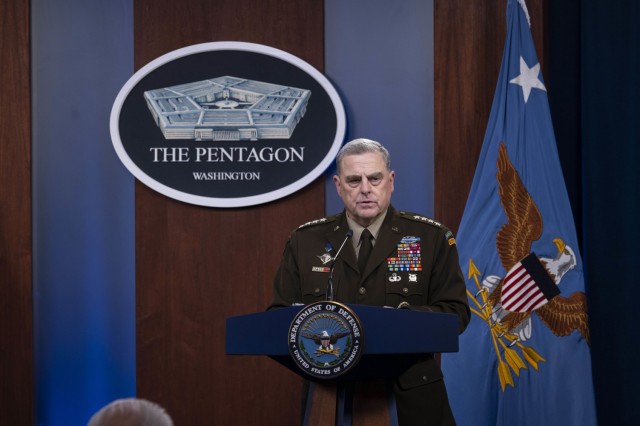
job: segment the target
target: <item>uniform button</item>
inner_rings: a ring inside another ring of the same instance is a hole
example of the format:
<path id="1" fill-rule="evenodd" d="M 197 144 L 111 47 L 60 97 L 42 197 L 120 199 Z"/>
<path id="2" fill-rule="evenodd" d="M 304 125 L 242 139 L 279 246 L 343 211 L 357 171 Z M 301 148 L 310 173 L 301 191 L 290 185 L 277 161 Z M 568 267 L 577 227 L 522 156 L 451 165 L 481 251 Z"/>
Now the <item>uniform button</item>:
<path id="1" fill-rule="evenodd" d="M 427 376 L 422 376 L 422 380 L 425 381 L 427 381 Z"/>
<path id="2" fill-rule="evenodd" d="M 320 289 L 318 288 L 317 287 L 314 291 L 316 294 L 320 292 Z"/>
<path id="3" fill-rule="evenodd" d="M 359 288 L 359 292 L 362 296 L 363 295 L 366 293 L 366 288 L 362 287 Z"/>
<path id="4" fill-rule="evenodd" d="M 407 294 L 409 292 L 408 288 L 404 287 L 402 291 L 403 291 L 403 293 Z"/>

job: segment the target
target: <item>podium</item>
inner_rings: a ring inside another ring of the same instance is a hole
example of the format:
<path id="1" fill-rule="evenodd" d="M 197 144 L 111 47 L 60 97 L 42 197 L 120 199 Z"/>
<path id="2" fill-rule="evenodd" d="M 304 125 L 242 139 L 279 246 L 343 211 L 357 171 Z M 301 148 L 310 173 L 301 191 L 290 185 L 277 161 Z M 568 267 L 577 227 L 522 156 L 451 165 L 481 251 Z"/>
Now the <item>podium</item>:
<path id="1" fill-rule="evenodd" d="M 292 321 L 306 306 L 296 306 L 227 318 L 226 326 L 226 353 L 230 355 L 255 355 L 268 356 L 302 377 L 311 381 L 305 425 L 319 425 L 334 424 L 342 426 L 357 425 L 397 424 L 392 387 L 385 386 L 419 360 L 433 353 L 458 352 L 458 320 L 456 315 L 359 305 L 346 304 L 348 308 L 358 316 L 364 336 L 364 347 L 359 360 L 349 371 L 333 379 L 322 379 L 309 375 L 294 361 L 289 348 L 289 332 Z"/>

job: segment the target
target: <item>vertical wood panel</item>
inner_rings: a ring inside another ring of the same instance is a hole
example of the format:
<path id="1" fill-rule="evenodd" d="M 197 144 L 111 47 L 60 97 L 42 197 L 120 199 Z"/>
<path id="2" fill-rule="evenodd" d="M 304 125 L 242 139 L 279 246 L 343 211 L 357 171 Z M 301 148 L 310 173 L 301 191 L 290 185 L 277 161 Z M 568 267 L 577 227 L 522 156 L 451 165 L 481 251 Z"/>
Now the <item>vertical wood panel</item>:
<path id="1" fill-rule="evenodd" d="M 276 425 L 298 424 L 301 413 L 301 379 L 272 360 L 259 357 L 232 357 L 224 355 L 225 319 L 230 316 L 265 310 L 271 295 L 271 282 L 289 232 L 296 226 L 324 213 L 324 181 L 319 179 L 306 188 L 284 199 L 249 208 L 219 209 L 188 205 L 165 197 L 136 182 L 137 377 L 138 395 L 155 401 L 166 407 L 177 424 L 272 424 Z M 192 44 L 214 41 L 241 41 L 265 44 L 290 52 L 322 70 L 323 64 L 323 1 L 317 0 L 300 2 L 296 0 L 241 0 L 176 2 L 171 0 L 135 0 L 135 68 L 169 51 Z"/>
<path id="2" fill-rule="evenodd" d="M 435 101 L 435 217 L 456 231 L 459 226 L 473 178 L 484 136 L 497 81 L 506 34 L 506 0 L 469 1 L 465 0 L 435 0 L 434 9 Z M 532 31 L 539 58 L 544 68 L 544 57 L 542 53 L 545 23 L 545 0 L 528 0 L 527 5 L 532 21 Z"/>
<path id="3" fill-rule="evenodd" d="M 0 199 L 2 203 L 0 219 L 0 425 L 33 425 L 33 339 L 31 275 L 32 257 L 31 234 L 31 172 L 30 121 L 29 0 L 18 0 L 9 2 L 0 2 L 0 187 Z"/>

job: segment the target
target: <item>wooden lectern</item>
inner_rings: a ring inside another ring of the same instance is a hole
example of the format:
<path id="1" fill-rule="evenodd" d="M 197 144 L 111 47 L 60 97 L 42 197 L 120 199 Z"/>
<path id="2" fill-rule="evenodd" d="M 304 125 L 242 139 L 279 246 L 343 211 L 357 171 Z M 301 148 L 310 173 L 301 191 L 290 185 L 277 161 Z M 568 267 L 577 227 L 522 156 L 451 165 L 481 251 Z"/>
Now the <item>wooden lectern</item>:
<path id="1" fill-rule="evenodd" d="M 355 426 L 398 425 L 393 394 L 393 380 L 418 360 L 431 353 L 458 352 L 458 320 L 454 314 L 434 313 L 360 305 L 347 305 L 359 318 L 365 335 L 363 352 L 357 365 L 340 377 L 330 380 L 324 380 L 309 376 L 293 360 L 288 349 L 289 329 L 292 321 L 305 306 L 298 306 L 227 318 L 226 328 L 226 353 L 230 355 L 259 355 L 268 356 L 311 382 L 304 425 L 326 425 Z"/>

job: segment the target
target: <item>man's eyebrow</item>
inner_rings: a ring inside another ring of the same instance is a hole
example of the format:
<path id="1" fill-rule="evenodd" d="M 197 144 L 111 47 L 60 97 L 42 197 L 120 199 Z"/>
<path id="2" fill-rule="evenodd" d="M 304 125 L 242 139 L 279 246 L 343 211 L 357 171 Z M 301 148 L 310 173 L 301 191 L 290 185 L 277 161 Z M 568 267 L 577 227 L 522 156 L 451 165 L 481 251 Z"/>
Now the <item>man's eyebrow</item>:
<path id="1" fill-rule="evenodd" d="M 385 175 L 384 174 L 383 172 L 375 172 L 368 175 L 366 175 L 367 179 L 377 178 L 381 178 Z M 361 180 L 363 175 L 357 174 L 353 175 L 347 175 L 345 176 L 345 180 Z"/>
<path id="2" fill-rule="evenodd" d="M 361 179 L 361 175 L 346 175 L 345 178 L 347 180 L 359 180 Z"/>

